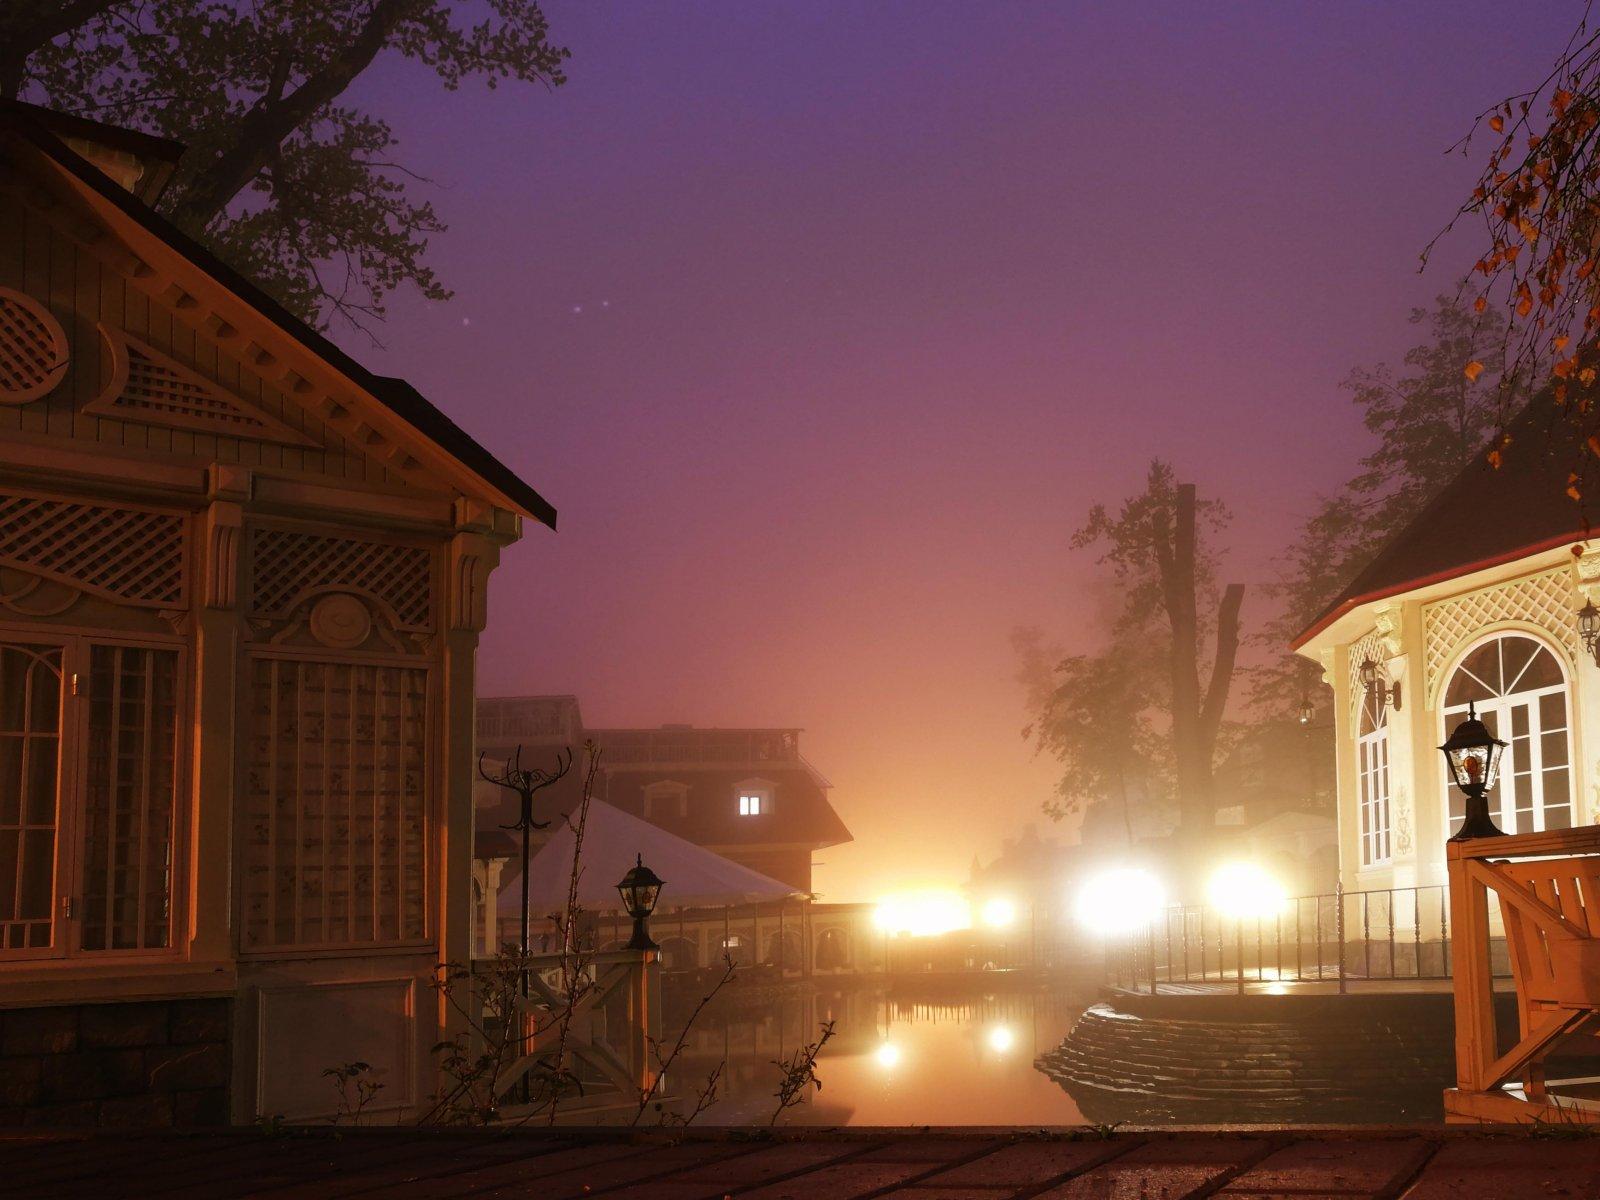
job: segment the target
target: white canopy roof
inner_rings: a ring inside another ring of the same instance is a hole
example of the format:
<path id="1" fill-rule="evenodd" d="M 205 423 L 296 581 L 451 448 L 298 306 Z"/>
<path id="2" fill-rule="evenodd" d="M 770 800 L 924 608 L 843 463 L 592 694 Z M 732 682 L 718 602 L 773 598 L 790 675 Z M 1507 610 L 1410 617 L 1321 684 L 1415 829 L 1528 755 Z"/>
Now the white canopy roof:
<path id="1" fill-rule="evenodd" d="M 795 888 L 738 864 L 603 802 L 591 801 L 585 830 L 578 901 L 589 912 L 621 911 L 621 899 L 615 887 L 639 857 L 665 882 L 658 903 L 663 910 L 681 907 L 730 905 L 781 899 L 798 894 Z M 530 910 L 535 917 L 559 911 L 565 906 L 573 859 L 574 831 L 564 823 L 530 861 Z M 500 917 L 517 917 L 521 891 L 520 881 L 514 878 L 501 889 L 496 908 Z"/>

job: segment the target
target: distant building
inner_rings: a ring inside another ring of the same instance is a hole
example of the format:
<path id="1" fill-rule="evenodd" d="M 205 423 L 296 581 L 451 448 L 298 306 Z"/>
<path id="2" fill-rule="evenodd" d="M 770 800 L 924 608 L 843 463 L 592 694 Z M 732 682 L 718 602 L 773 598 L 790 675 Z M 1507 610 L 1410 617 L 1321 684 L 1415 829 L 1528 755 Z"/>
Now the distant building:
<path id="1" fill-rule="evenodd" d="M 182 147 L 152 137 L 15 104 L 0 104 L 0 1009 L 0 1124 L 249 1123 L 258 1116 L 325 1117 L 337 1108 L 325 1070 L 356 1059 L 369 1063 L 388 1120 L 415 1118 L 439 1085 L 433 1046 L 463 1027 L 431 988 L 439 962 L 469 957 L 472 695 L 490 572 L 527 517 L 553 523 L 552 508 L 406 383 L 370 373 L 152 211 Z"/>
<path id="2" fill-rule="evenodd" d="M 1334 692 L 1341 874 L 1347 889 L 1444 884 L 1444 840 L 1462 824 L 1463 797 L 1448 785 L 1439 746 L 1473 703 L 1486 725 L 1508 744 L 1490 812 L 1505 833 L 1558 829 L 1600 822 L 1600 782 L 1591 771 L 1600 742 L 1600 671 L 1580 635 L 1576 614 L 1586 601 L 1600 601 L 1600 548 L 1590 538 L 1584 510 L 1566 497 L 1570 473 L 1580 467 L 1588 452 L 1566 433 L 1550 401 L 1540 400 L 1513 424 L 1511 448 L 1499 471 L 1478 460 L 1468 467 L 1380 551 L 1296 641 L 1298 652 L 1321 663 Z M 1360 677 L 1366 663 L 1375 678 L 1370 687 Z"/>
<path id="3" fill-rule="evenodd" d="M 580 795 L 581 745 L 593 739 L 603 752 L 596 797 L 736 862 L 809 893 L 815 852 L 852 840 L 828 798 L 832 784 L 801 755 L 799 729 L 696 728 L 681 724 L 649 729 L 591 729 L 584 726 L 576 697 L 480 697 L 477 707 L 478 747 L 489 758 L 504 759 L 521 747 L 526 765 L 550 765 L 561 748 L 571 747 L 580 759 L 568 776 L 543 799 L 548 813 L 569 811 Z M 480 785 L 479 838 L 487 838 L 510 819 L 508 794 L 489 785 Z"/>
<path id="4" fill-rule="evenodd" d="M 1336 776 L 1333 731 L 1328 716 L 1316 713 L 1304 724 L 1296 720 L 1268 721 L 1251 726 L 1216 769 L 1218 851 L 1265 867 L 1293 895 L 1308 895 L 1332 891 L 1338 876 L 1338 844 L 1336 810 Z"/>

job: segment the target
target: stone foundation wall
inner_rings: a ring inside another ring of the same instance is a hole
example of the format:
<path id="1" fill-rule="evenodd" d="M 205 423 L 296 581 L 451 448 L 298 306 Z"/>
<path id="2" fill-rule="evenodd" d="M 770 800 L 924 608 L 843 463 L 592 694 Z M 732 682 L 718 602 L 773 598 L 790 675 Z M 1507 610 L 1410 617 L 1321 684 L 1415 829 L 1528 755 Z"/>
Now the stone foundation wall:
<path id="1" fill-rule="evenodd" d="M 0 1010 L 0 1125 L 145 1127 L 227 1125 L 231 1004 L 229 999 L 185 999 Z"/>

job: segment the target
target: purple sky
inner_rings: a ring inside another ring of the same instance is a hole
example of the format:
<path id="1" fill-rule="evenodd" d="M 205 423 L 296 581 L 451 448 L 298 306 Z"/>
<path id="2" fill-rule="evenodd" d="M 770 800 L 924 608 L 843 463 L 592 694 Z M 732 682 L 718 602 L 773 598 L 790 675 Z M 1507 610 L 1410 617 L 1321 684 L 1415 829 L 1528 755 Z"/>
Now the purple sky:
<path id="1" fill-rule="evenodd" d="M 1151 455 L 1163 456 L 1238 514 L 1228 574 L 1256 585 L 1316 494 L 1345 479 L 1364 444 L 1355 411 L 1337 385 L 1353 365 L 1395 358 L 1412 340 L 1407 311 L 1450 285 L 1471 258 L 1460 241 L 1420 278 L 1416 255 L 1471 185 L 1475 165 L 1443 154 L 1480 108 L 1541 75 L 1583 8 L 1580 3 L 1166 4 L 616 4 L 547 0 L 554 33 L 574 51 L 566 88 L 441 91 L 413 67 L 385 65 L 358 97 L 388 115 L 450 229 L 433 258 L 458 295 L 449 304 L 396 303 L 383 352 L 343 339 L 374 368 L 406 375 L 559 506 L 561 533 L 530 530 L 496 575 L 480 667 L 483 692 L 578 693 L 590 724 L 797 725 L 857 842 L 822 854 L 817 886 L 831 899 L 869 897 L 896 885 L 961 882 L 974 851 L 987 856 L 1037 813 L 1053 769 L 1029 757 L 1008 632 L 1038 623 L 1087 649 L 1091 557 L 1066 548 L 1088 505 L 1135 491 Z M 1260 595 L 1246 595 L 1247 621 L 1264 616 Z"/>

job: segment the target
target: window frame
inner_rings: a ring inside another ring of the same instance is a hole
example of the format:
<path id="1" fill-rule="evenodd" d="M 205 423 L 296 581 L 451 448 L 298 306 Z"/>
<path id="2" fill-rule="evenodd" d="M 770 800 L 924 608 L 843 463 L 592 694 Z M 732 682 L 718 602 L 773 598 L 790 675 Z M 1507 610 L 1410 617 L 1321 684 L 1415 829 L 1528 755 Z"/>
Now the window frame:
<path id="1" fill-rule="evenodd" d="M 733 792 L 734 796 L 734 811 L 738 819 L 757 819 L 771 815 L 774 810 L 776 786 L 770 781 L 762 778 L 749 778 L 735 784 Z M 757 802 L 752 806 L 747 806 L 746 801 L 752 799 Z"/>
<path id="2" fill-rule="evenodd" d="M 674 780 L 657 780 L 645 785 L 642 790 L 642 808 L 645 819 L 653 821 L 668 816 L 676 820 L 686 820 L 688 816 L 689 785 Z M 670 804 L 670 812 L 658 811 L 663 804 Z"/>
<path id="3" fill-rule="evenodd" d="M 180 935 L 187 922 L 190 866 L 188 838 L 194 802 L 191 781 L 193 743 L 191 655 L 186 639 L 123 633 L 89 626 L 0 622 L 0 643 L 57 646 L 62 648 L 61 707 L 56 795 L 56 840 L 54 849 L 50 946 L 20 950 L 0 949 L 0 967 L 22 963 L 88 964 L 135 960 L 181 960 L 188 954 Z M 88 684 L 95 646 L 118 647 L 175 654 L 175 692 L 172 822 L 166 947 L 87 949 L 83 947 L 83 892 L 88 876 L 87 849 L 85 845 L 90 709 Z"/>
<path id="4" fill-rule="evenodd" d="M 1387 703 L 1379 706 L 1370 695 L 1364 695 L 1361 702 L 1357 733 L 1357 834 L 1362 869 L 1390 866 L 1393 861 L 1392 796 L 1390 767 L 1389 710 Z"/>
<path id="5" fill-rule="evenodd" d="M 1545 830 L 1546 804 L 1544 793 L 1546 771 L 1566 770 L 1569 827 L 1578 823 L 1579 805 L 1575 773 L 1577 758 L 1574 687 L 1572 668 L 1560 648 L 1541 632 L 1517 624 L 1490 630 L 1473 639 L 1452 658 L 1450 668 L 1442 675 L 1438 695 L 1439 726 L 1443 742 L 1452 726 L 1467 715 L 1468 704 L 1446 705 L 1446 700 L 1452 684 L 1470 656 L 1487 644 L 1514 637 L 1530 641 L 1551 657 L 1561 677 L 1559 683 L 1523 691 L 1511 690 L 1476 704 L 1479 717 L 1492 716 L 1493 732 L 1507 742 L 1500 767 L 1497 804 L 1492 796 L 1490 816 L 1507 834 Z M 1528 715 L 1527 740 L 1529 765 L 1531 830 L 1518 827 L 1515 780 L 1518 764 L 1513 726 L 1515 709 L 1525 708 Z M 1565 729 L 1548 731 L 1543 728 L 1541 699 L 1557 694 L 1563 698 Z M 1562 766 L 1547 768 L 1544 763 L 1544 737 L 1557 733 L 1564 734 L 1566 761 Z M 1446 772 L 1441 777 L 1444 834 L 1448 838 L 1453 832 L 1452 803 L 1455 791 Z M 1532 657 L 1522 671 L 1533 664 Z"/>

